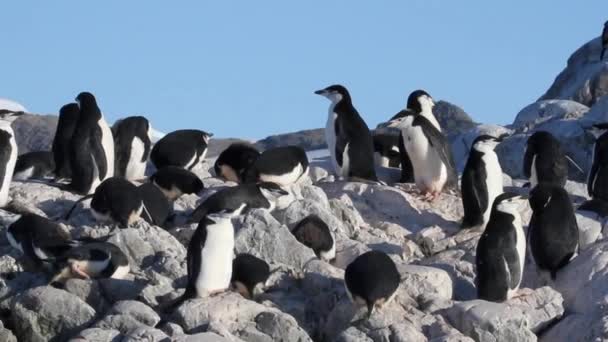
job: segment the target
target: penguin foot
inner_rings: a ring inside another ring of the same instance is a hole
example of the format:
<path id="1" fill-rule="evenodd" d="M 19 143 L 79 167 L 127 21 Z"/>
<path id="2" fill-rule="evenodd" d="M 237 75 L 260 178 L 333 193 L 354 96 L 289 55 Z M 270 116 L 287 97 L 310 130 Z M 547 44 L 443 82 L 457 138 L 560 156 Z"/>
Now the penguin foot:
<path id="1" fill-rule="evenodd" d="M 521 288 L 516 291 L 514 295 L 507 300 L 519 299 L 518 300 L 524 297 L 526 297 L 532 295 L 534 292 L 534 290 L 529 288 Z"/>

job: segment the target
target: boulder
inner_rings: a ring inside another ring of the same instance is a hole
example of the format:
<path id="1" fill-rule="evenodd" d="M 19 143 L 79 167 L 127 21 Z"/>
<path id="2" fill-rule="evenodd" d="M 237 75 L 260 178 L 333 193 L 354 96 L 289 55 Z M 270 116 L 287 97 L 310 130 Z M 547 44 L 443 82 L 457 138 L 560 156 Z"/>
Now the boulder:
<path id="1" fill-rule="evenodd" d="M 524 107 L 517 115 L 513 123 L 513 128 L 518 128 L 533 127 L 539 124 L 550 120 L 563 119 L 579 119 L 586 113 L 589 111 L 589 107 L 574 101 L 568 100 L 541 100 Z"/>

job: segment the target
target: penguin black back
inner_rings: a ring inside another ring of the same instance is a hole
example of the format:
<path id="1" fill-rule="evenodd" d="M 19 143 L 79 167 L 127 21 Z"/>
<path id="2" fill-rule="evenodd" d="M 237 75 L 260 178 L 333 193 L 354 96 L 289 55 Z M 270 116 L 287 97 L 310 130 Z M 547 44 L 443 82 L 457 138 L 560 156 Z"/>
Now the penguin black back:
<path id="1" fill-rule="evenodd" d="M 538 131 L 531 135 L 527 142 L 527 146 L 524 157 L 524 175 L 529 178 L 533 186 L 539 183 L 547 183 L 563 187 L 566 183 L 568 175 L 568 162 L 560 143 L 551 133 L 543 131 Z"/>
<path id="2" fill-rule="evenodd" d="M 305 151 L 301 147 L 295 146 L 285 146 L 270 149 L 263 152 L 255 161 L 246 174 L 246 182 L 253 183 L 260 181 L 264 181 L 273 182 L 283 186 L 287 186 L 294 183 L 308 170 L 309 162 Z"/>
<path id="3" fill-rule="evenodd" d="M 140 216 L 143 202 L 140 193 L 135 185 L 123 178 L 117 177 L 111 177 L 102 182 L 97 188 L 93 196 L 91 203 L 91 208 L 94 214 L 98 216 L 107 216 L 124 227 L 127 227 L 135 221 Z"/>
<path id="4" fill-rule="evenodd" d="M 127 170 L 128 164 L 131 158 L 132 148 L 135 137 L 143 144 L 143 150 L 139 162 L 144 164 L 149 157 L 151 146 L 151 141 L 148 133 L 149 129 L 149 122 L 144 116 L 133 116 L 119 120 L 113 125 L 112 129 L 115 145 L 115 176 L 123 177 L 127 177 Z"/>
<path id="5" fill-rule="evenodd" d="M 157 169 L 167 166 L 176 166 L 190 170 L 197 165 L 204 159 L 207 149 L 208 142 L 212 134 L 200 130 L 189 129 L 185 130 L 177 130 L 166 135 L 162 138 L 153 146 L 150 158 Z"/>
<path id="6" fill-rule="evenodd" d="M 242 253 L 237 255 L 233 261 L 232 274 L 231 282 L 238 292 L 246 298 L 252 298 L 256 295 L 256 291 L 261 284 L 262 288 L 264 284 L 270 275 L 270 267 L 265 261 L 250 254 Z"/>
<path id="7" fill-rule="evenodd" d="M 531 191 L 529 201 L 533 212 L 529 226 L 529 239 L 531 251 L 538 268 L 550 272 L 552 277 L 555 278 L 556 272 L 568 263 L 578 248 L 578 228 L 574 210 L 567 192 L 559 186 L 541 183 Z"/>
<path id="8" fill-rule="evenodd" d="M 199 194 L 204 188 L 204 184 L 197 175 L 185 169 L 174 166 L 167 166 L 160 169 L 154 174 L 151 176 L 149 180 L 161 189 L 167 198 L 172 201 L 184 194 Z"/>
<path id="9" fill-rule="evenodd" d="M 166 222 L 171 215 L 173 210 L 172 206 L 168 199 L 158 187 L 151 183 L 144 183 L 138 187 L 138 192 L 139 192 L 144 204 L 144 209 L 142 212 L 142 216 L 147 222 L 161 227 L 165 227 Z"/>
<path id="10" fill-rule="evenodd" d="M 332 260 L 335 256 L 335 242 L 330 230 L 326 223 L 318 216 L 313 214 L 306 217 L 296 224 L 292 232 L 298 241 L 313 250 L 317 257 Z M 333 249 L 332 256 L 324 257 Z"/>
<path id="11" fill-rule="evenodd" d="M 595 140 L 593 155 L 593 159 L 587 182 L 587 187 L 588 193 L 592 198 L 601 199 L 608 202 L 608 133 L 605 132 L 608 130 L 608 124 L 593 125 L 600 132 L 604 132 Z"/>
<path id="12" fill-rule="evenodd" d="M 380 166 L 391 167 L 400 167 L 401 163 L 400 161 L 399 138 L 399 134 L 394 134 L 374 132 L 373 137 L 374 145 L 374 149 L 376 156 L 376 164 Z"/>
<path id="13" fill-rule="evenodd" d="M 55 176 L 59 179 L 71 178 L 71 165 L 70 158 L 71 154 L 70 149 L 70 142 L 77 124 L 80 110 L 76 103 L 70 103 L 65 105 L 60 109 L 59 118 L 55 135 L 53 140 L 52 149 L 55 166 Z"/>
<path id="14" fill-rule="evenodd" d="M 214 165 L 214 169 L 216 176 L 224 179 L 224 180 L 242 183 L 245 181 L 245 176 L 246 172 L 260 155 L 260 152 L 252 145 L 244 143 L 233 143 L 218 156 Z"/>
<path id="15" fill-rule="evenodd" d="M 18 156 L 15 166 L 13 178 L 18 180 L 33 179 L 41 179 L 52 175 L 55 169 L 54 156 L 52 152 L 46 151 L 35 151 L 33 152 L 29 152 Z"/>

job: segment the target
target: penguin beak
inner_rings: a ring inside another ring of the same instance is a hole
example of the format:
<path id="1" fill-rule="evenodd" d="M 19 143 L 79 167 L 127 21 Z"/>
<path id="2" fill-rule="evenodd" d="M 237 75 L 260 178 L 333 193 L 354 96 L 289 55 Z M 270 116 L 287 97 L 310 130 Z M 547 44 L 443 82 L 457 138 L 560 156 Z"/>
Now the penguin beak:
<path id="1" fill-rule="evenodd" d="M 324 89 L 320 90 L 318 90 L 313 93 L 319 95 L 323 96 L 326 96 L 327 94 L 326 90 Z"/>

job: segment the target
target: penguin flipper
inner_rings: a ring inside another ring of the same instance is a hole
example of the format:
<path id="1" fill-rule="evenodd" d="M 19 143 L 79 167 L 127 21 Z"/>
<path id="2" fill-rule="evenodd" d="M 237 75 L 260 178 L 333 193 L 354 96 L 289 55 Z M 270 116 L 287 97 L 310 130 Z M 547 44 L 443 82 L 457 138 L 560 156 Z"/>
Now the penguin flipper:
<path id="1" fill-rule="evenodd" d="M 508 239 L 502 240 L 504 251 L 504 259 L 506 263 L 507 271 L 509 274 L 509 289 L 514 289 L 521 283 L 522 269 L 523 265 L 520 265 L 520 261 L 516 245 L 516 233 L 514 229 L 510 229 L 508 235 Z"/>
<path id="2" fill-rule="evenodd" d="M 587 184 L 588 195 L 592 197 L 593 197 L 593 186 L 595 182 L 599 168 L 600 163 L 599 146 L 596 145 L 594 150 L 594 154 L 593 163 L 591 169 L 589 173 Z"/>
<path id="3" fill-rule="evenodd" d="M 529 179 L 531 176 L 531 171 L 533 159 L 534 159 L 535 151 L 532 146 L 528 146 L 525 151 L 523 163 L 523 172 L 525 177 Z"/>
<path id="4" fill-rule="evenodd" d="M 343 166 L 343 154 L 345 149 L 348 142 L 345 136 L 340 127 L 339 118 L 335 121 L 334 126 L 336 141 L 335 147 L 335 151 L 334 151 L 337 164 L 341 167 Z"/>
<path id="5" fill-rule="evenodd" d="M 462 176 L 461 190 L 463 203 L 464 211 L 463 227 L 471 227 L 481 223 L 480 219 L 488 207 L 489 202 L 488 195 L 488 191 L 486 183 L 487 175 L 484 167 L 469 167 L 468 164 Z"/>
<path id="6" fill-rule="evenodd" d="M 102 133 L 100 127 L 96 127 L 94 131 L 94 138 L 90 140 L 92 153 L 99 171 L 99 179 L 101 180 L 105 179 L 108 172 L 107 168 L 108 162 L 106 159 L 106 156 L 104 152 L 104 148 L 102 144 Z"/>

